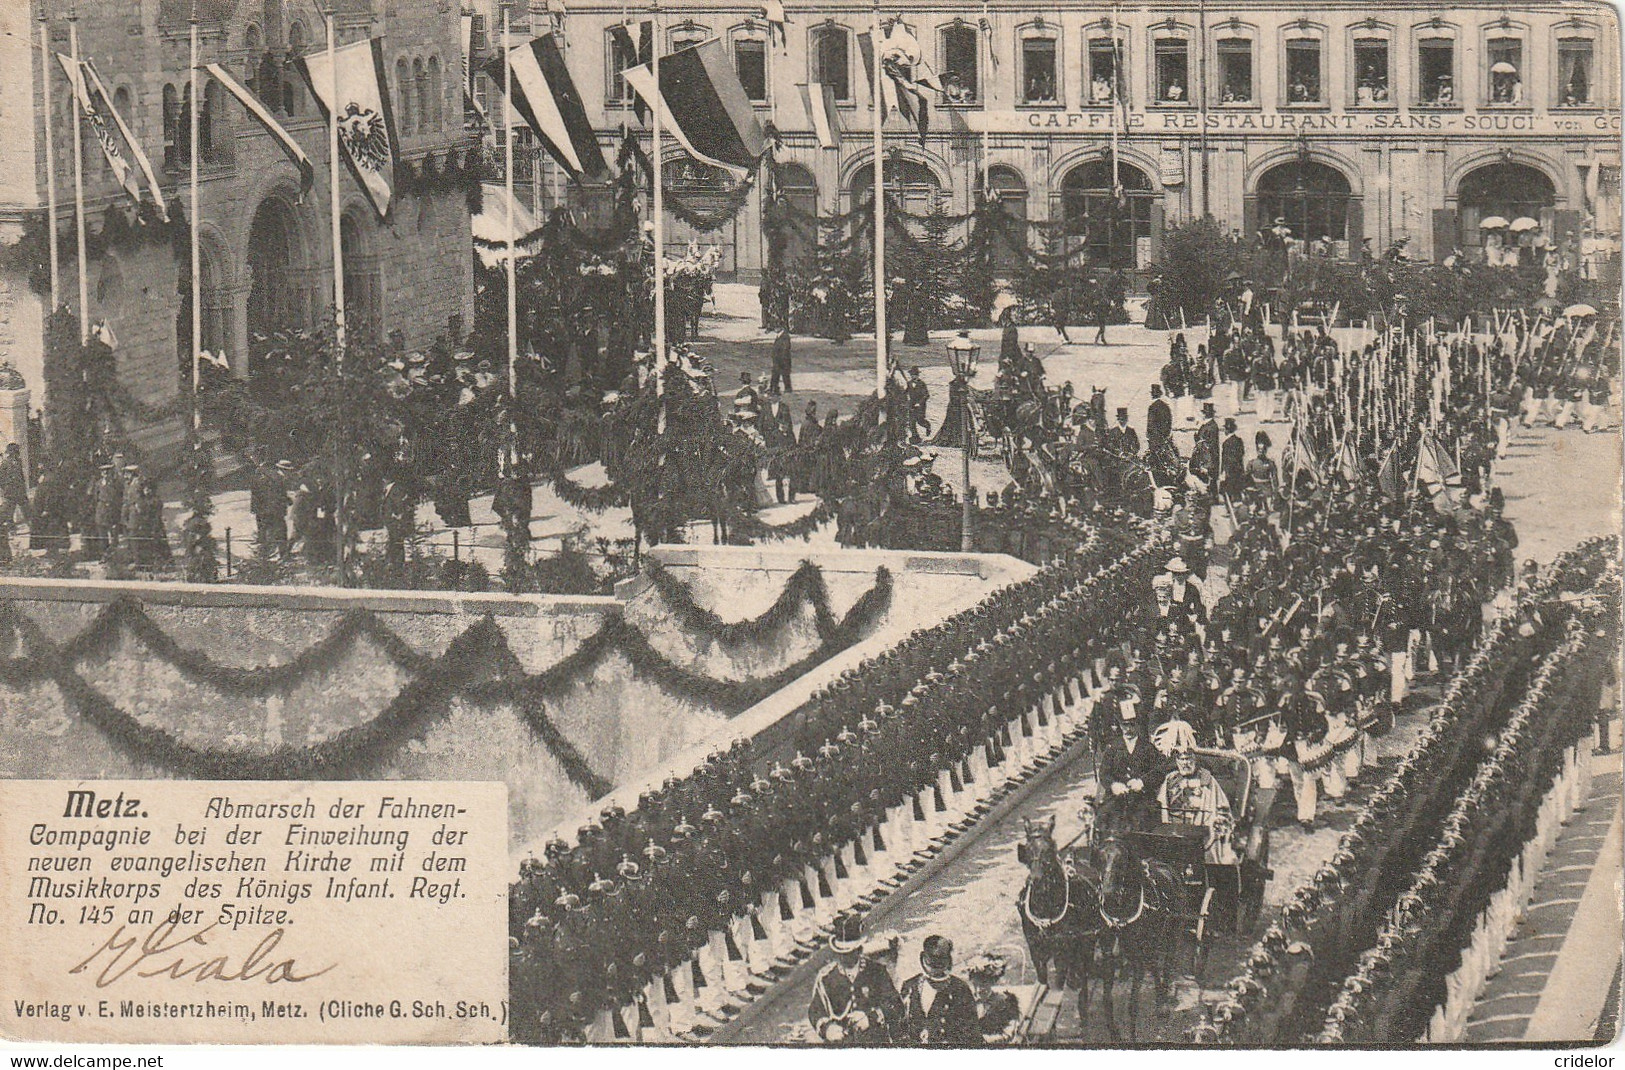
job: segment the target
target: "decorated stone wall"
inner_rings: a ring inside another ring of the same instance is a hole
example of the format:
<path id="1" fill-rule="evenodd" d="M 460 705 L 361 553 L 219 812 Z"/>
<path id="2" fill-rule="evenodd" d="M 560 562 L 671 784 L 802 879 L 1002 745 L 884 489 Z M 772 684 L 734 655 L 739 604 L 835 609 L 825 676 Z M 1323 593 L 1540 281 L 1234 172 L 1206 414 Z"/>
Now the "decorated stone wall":
<path id="1" fill-rule="evenodd" d="M 0 582 L 0 776 L 60 778 L 383 779 L 502 780 L 509 784 L 512 840 L 522 845 L 606 795 L 656 778 L 714 740 L 766 731 L 814 686 L 866 651 L 881 649 L 921 621 L 966 605 L 1030 568 L 1010 559 L 876 553 L 804 553 L 723 548 L 657 550 L 649 573 L 609 597 L 466 595 L 15 579 Z"/>

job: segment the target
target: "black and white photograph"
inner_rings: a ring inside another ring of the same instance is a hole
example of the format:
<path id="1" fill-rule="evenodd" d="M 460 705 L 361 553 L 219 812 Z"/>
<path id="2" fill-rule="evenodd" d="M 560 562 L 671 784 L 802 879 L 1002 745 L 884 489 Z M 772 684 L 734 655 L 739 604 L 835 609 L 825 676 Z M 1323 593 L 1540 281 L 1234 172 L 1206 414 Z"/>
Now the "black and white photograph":
<path id="1" fill-rule="evenodd" d="M 1619 11 L 1600 0 L 1500 3 L 1026 0 L 4 0 L 0 20 L 0 928 L 7 928 L 0 1049 L 57 1054 L 75 1045 L 299 1044 L 327 1066 L 358 1044 L 563 1048 L 1456 1050 L 1602 1051 L 1618 1041 L 1622 954 L 1622 61 Z"/>

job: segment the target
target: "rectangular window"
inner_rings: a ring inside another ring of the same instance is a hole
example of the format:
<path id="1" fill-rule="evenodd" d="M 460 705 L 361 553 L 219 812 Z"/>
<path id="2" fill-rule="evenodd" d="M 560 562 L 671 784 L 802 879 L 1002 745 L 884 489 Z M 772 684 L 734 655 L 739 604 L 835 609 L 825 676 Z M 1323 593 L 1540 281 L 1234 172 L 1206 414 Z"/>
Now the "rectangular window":
<path id="1" fill-rule="evenodd" d="M 971 104 L 977 102 L 979 91 L 979 53 L 980 47 L 979 30 L 969 26 L 951 26 L 943 31 L 943 49 L 944 67 L 941 77 L 945 102 L 952 104 Z"/>
<path id="2" fill-rule="evenodd" d="M 631 86 L 624 76 L 624 70 L 637 66 L 639 62 L 633 47 L 629 46 L 626 39 L 616 35 L 611 35 L 610 73 L 611 101 L 631 102 L 635 97 Z M 489 115 L 489 106 L 482 103 L 486 108 Z M 482 78 L 477 84 L 484 83 Z"/>
<path id="3" fill-rule="evenodd" d="M 1558 74 L 1559 80 L 1556 98 L 1560 106 L 1567 107 L 1583 106 L 1592 104 L 1593 43 L 1587 39 L 1565 39 L 1558 42 Z"/>
<path id="4" fill-rule="evenodd" d="M 1167 39 L 1157 41 L 1155 45 L 1155 62 L 1156 98 L 1159 103 L 1187 103 L 1189 98 L 1188 57 L 1187 42 L 1183 39 Z"/>
<path id="5" fill-rule="evenodd" d="M 1524 103 L 1525 96 L 1522 78 L 1522 40 L 1509 38 L 1493 38 L 1488 41 L 1487 53 L 1489 64 L 1489 103 L 1500 105 L 1520 105 Z"/>
<path id="6" fill-rule="evenodd" d="M 1088 44 L 1089 84 L 1090 88 L 1088 103 L 1099 105 L 1115 103 L 1124 81 L 1118 62 L 1122 47 L 1110 38 L 1091 39 Z"/>
<path id="7" fill-rule="evenodd" d="M 1356 104 L 1362 106 L 1377 105 L 1389 103 L 1389 52 L 1388 41 L 1381 39 L 1357 39 L 1354 44 L 1354 60 L 1356 75 Z"/>
<path id="8" fill-rule="evenodd" d="M 487 24 L 487 16 L 482 14 L 473 14 L 470 29 L 470 51 L 476 54 L 486 52 L 489 47 Z"/>
<path id="9" fill-rule="evenodd" d="M 1420 40 L 1418 47 L 1419 96 L 1422 103 L 1437 105 L 1452 105 L 1456 103 L 1453 78 L 1454 70 L 1454 43 L 1451 39 L 1435 39 Z"/>
<path id="10" fill-rule="evenodd" d="M 1022 41 L 1022 56 L 1023 102 L 1030 104 L 1049 104 L 1058 102 L 1056 40 L 1049 38 L 1029 38 Z"/>
<path id="11" fill-rule="evenodd" d="M 748 100 L 759 103 L 767 101 L 766 47 L 765 42 L 758 40 L 735 40 L 735 60 L 737 73 Z"/>
<path id="12" fill-rule="evenodd" d="M 1217 44 L 1220 102 L 1224 104 L 1244 104 L 1253 102 L 1253 64 L 1252 45 L 1250 40 L 1235 38 L 1219 39 Z"/>
<path id="13" fill-rule="evenodd" d="M 684 27 L 673 30 L 671 36 L 671 46 L 673 51 L 699 44 L 709 39 L 710 35 L 705 29 L 696 27 Z"/>
<path id="14" fill-rule="evenodd" d="M 813 54 L 813 81 L 831 87 L 835 100 L 848 103 L 852 99 L 850 72 L 849 43 L 846 31 L 836 27 L 826 27 L 815 31 Z"/>
<path id="15" fill-rule="evenodd" d="M 1299 39 L 1286 42 L 1287 101 L 1291 104 L 1319 103 L 1322 99 L 1321 86 L 1321 46 L 1318 40 Z"/>

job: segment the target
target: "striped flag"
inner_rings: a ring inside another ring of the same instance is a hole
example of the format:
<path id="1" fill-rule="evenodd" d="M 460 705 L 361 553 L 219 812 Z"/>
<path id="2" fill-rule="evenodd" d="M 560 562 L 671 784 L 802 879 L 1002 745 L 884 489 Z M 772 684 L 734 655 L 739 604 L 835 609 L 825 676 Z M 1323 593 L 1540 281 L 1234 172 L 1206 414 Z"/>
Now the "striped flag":
<path id="1" fill-rule="evenodd" d="M 510 54 L 513 97 L 512 104 L 551 155 L 574 176 L 597 177 L 606 173 L 608 169 L 582 101 L 553 35 L 545 34 L 512 49 Z M 506 85 L 503 57 L 496 57 L 487 65 L 487 71 L 498 86 Z"/>
<path id="2" fill-rule="evenodd" d="M 766 148 L 766 136 L 733 66 L 729 63 L 720 38 L 680 49 L 661 59 L 659 90 L 655 88 L 651 64 L 626 69 L 624 76 L 647 105 L 661 107 L 661 122 L 690 156 L 699 161 L 736 172 L 747 172 L 755 168 Z"/>
<path id="3" fill-rule="evenodd" d="M 833 86 L 819 83 L 798 85 L 809 121 L 818 139 L 820 147 L 828 149 L 839 147 L 842 134 Z"/>
<path id="4" fill-rule="evenodd" d="M 768 23 L 770 40 L 778 45 L 782 49 L 787 49 L 788 45 L 787 30 L 788 21 L 782 0 L 765 0 L 763 11 L 764 19 Z"/>
<path id="5" fill-rule="evenodd" d="M 339 142 L 350 170 L 380 218 L 387 219 L 392 205 L 399 143 L 385 77 L 381 38 L 372 38 L 337 47 L 331 62 L 325 50 L 297 58 L 297 64 L 326 122 L 337 114 Z"/>
<path id="6" fill-rule="evenodd" d="M 918 41 L 899 19 L 895 19 L 880 42 L 880 64 L 884 79 L 877 95 L 882 111 L 882 120 L 895 110 L 916 127 L 922 142 L 929 130 L 929 103 L 925 91 L 941 94 L 942 88 L 936 72 L 925 58 L 923 49 Z M 858 37 L 865 70 L 873 81 L 874 56 L 872 34 L 866 33 Z"/>
<path id="7" fill-rule="evenodd" d="M 610 32 L 616 52 L 625 59 L 624 67 L 650 63 L 653 52 L 653 20 L 622 22 L 611 27 Z M 636 116 L 641 121 L 647 121 L 647 110 L 641 97 L 635 95 L 633 103 Z M 634 31 L 637 37 L 634 43 Z"/>
<path id="8" fill-rule="evenodd" d="M 203 69 L 241 103 L 249 113 L 278 144 L 287 157 L 300 172 L 301 198 L 309 192 L 313 184 L 314 168 L 312 162 L 300 146 L 269 112 L 258 98 L 239 83 L 218 63 L 204 64 Z"/>
<path id="9" fill-rule="evenodd" d="M 72 57 L 58 53 L 57 57 L 73 88 L 73 93 L 85 120 L 89 125 L 117 182 L 139 207 L 143 200 L 141 179 L 145 180 L 148 197 L 161 221 L 168 222 L 168 213 L 161 190 L 149 161 L 124 120 L 114 107 L 91 60 L 79 60 L 77 71 Z"/>

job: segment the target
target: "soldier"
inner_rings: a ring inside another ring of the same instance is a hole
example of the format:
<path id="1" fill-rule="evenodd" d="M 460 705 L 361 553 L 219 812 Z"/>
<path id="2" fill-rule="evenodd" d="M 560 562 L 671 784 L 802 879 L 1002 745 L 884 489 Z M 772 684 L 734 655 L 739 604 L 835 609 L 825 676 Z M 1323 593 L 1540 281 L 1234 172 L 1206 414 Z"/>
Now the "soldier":
<path id="1" fill-rule="evenodd" d="M 861 918 L 854 914 L 845 914 L 836 919 L 829 943 L 835 962 L 825 967 L 816 978 L 808 1011 L 808 1019 L 816 1035 L 823 1043 L 835 1046 L 879 1046 L 889 1043 L 893 1028 L 903 1020 L 903 1007 L 892 979 L 883 967 L 867 959 L 863 952 Z"/>
<path id="2" fill-rule="evenodd" d="M 1172 412 L 1168 403 L 1163 397 L 1163 388 L 1154 382 L 1150 387 L 1151 399 L 1147 409 L 1146 424 L 1146 445 L 1148 455 L 1159 453 L 1167 446 L 1172 446 Z"/>
<path id="3" fill-rule="evenodd" d="M 934 934 L 926 937 L 920 956 L 921 972 L 904 982 L 900 995 L 904 1010 L 900 1027 L 895 1034 L 896 1042 L 910 1046 L 975 1047 L 982 1042 L 975 997 L 967 983 L 952 974 L 953 942 L 944 936 Z"/>
<path id="4" fill-rule="evenodd" d="M 1100 760 L 1098 775 L 1101 826 L 1108 833 L 1145 828 L 1155 823 L 1155 793 L 1163 778 L 1162 757 L 1151 744 L 1141 737 L 1141 725 L 1137 711 L 1130 705 L 1122 710 L 1119 738 L 1111 743 Z"/>

